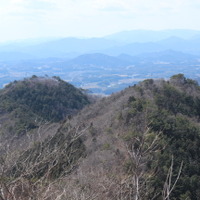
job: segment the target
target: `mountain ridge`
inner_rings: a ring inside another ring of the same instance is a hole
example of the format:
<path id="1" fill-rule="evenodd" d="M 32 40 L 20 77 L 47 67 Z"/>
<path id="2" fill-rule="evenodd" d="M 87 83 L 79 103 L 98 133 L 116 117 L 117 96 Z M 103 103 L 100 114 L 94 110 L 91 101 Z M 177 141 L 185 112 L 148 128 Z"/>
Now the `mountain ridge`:
<path id="1" fill-rule="evenodd" d="M 21 184 L 25 189 L 26 193 L 22 192 L 20 194 L 14 193 L 16 195 L 30 197 L 35 187 L 39 189 L 34 194 L 39 199 L 43 195 L 47 195 L 44 191 L 48 190 L 51 197 L 55 199 L 60 195 L 65 199 L 73 199 L 77 194 L 79 199 L 84 196 L 84 199 L 93 198 L 98 200 L 102 199 L 126 199 L 135 198 L 136 192 L 136 186 L 134 182 L 134 177 L 139 177 L 139 194 L 142 199 L 163 199 L 166 191 L 163 189 L 163 185 L 169 184 L 166 179 L 171 165 L 173 168 L 172 180 L 173 184 L 178 176 L 178 181 L 170 194 L 170 198 L 198 200 L 200 174 L 198 169 L 198 165 L 200 161 L 199 151 L 200 137 L 199 119 L 200 95 L 200 87 L 196 81 L 184 77 L 184 74 L 176 74 L 166 81 L 162 79 L 158 80 L 148 79 L 126 89 L 114 94 L 109 97 L 105 97 L 85 108 L 71 118 L 67 118 L 59 124 L 55 132 L 41 141 L 37 140 L 30 144 L 28 148 L 13 160 L 13 165 L 7 167 L 4 175 L 15 180 L 21 180 Z M 137 152 L 141 159 L 136 166 L 137 157 L 132 156 Z M 44 181 L 46 181 L 46 186 L 39 188 Z M 13 181 L 14 186 L 20 183 Z M 8 188 L 12 190 L 12 183 Z M 180 178 L 178 175 L 181 170 Z M 19 186 L 18 191 L 21 191 Z"/>
<path id="2" fill-rule="evenodd" d="M 127 31 L 130 39 L 128 42 L 123 40 L 128 37 L 124 36 L 123 33 L 116 33 L 122 36 L 116 38 L 111 36 L 96 38 L 71 38 L 73 37 L 55 39 L 49 40 L 43 42 L 30 45 L 31 44 L 24 45 L 26 44 L 21 45 L 17 43 L 10 44 L 4 45 L 0 45 L 0 52 L 2 53 L 17 52 L 22 54 L 26 53 L 35 58 L 60 57 L 65 58 L 68 54 L 72 54 L 79 55 L 89 53 L 106 53 L 112 55 L 112 50 L 116 56 L 116 54 L 127 53 L 131 51 L 135 54 L 147 52 L 151 50 L 145 51 L 145 47 L 147 49 L 154 48 L 150 51 L 166 50 L 170 48 L 181 51 L 195 54 L 199 53 L 198 45 L 194 45 L 200 40 L 198 36 L 200 33 L 199 31 L 189 30 L 167 30 L 159 31 L 139 30 Z M 182 44 L 183 47 L 176 49 L 172 42 L 176 43 L 179 41 L 183 41 Z M 21 55 L 21 59 L 28 58 Z M 185 48 L 189 45 L 189 49 Z M 137 48 L 141 49 L 137 52 Z M 165 42 L 168 41 L 168 43 Z"/>

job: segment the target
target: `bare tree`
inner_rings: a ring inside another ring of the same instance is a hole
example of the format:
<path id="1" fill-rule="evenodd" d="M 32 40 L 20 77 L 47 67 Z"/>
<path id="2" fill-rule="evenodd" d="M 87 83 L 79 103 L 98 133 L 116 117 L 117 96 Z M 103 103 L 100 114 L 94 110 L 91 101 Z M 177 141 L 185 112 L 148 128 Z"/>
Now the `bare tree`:
<path id="1" fill-rule="evenodd" d="M 148 168 L 147 165 L 148 161 L 151 160 L 156 163 L 157 156 L 156 154 L 166 147 L 162 143 L 162 138 L 161 133 L 152 133 L 148 127 L 143 133 L 137 134 L 133 137 L 133 139 L 127 147 L 128 152 L 133 164 L 131 175 L 129 178 L 129 185 L 128 183 L 130 193 L 129 197 L 134 200 L 142 200 L 147 199 L 150 191 L 150 187 L 149 182 L 156 174 L 156 165 L 152 168 Z M 163 190 L 161 195 L 160 192 L 154 194 L 154 195 L 151 199 L 155 199 L 159 196 L 162 196 L 162 200 L 169 200 L 170 196 L 176 185 L 180 177 L 183 165 L 183 162 L 181 162 L 178 173 L 173 183 L 172 178 L 174 175 L 173 171 L 174 165 L 174 158 L 172 155 L 171 165 L 169 168 Z"/>
<path id="2" fill-rule="evenodd" d="M 13 151 L 9 151 L 9 149 L 6 149 L 7 145 L 4 146 L 4 153 L 1 158 L 0 167 L 0 200 L 53 200 L 66 199 L 67 191 L 66 193 L 67 187 L 63 188 L 58 185 L 62 183 L 62 179 L 69 174 L 75 167 L 78 164 L 79 154 L 81 155 L 81 149 L 79 150 L 82 135 L 85 133 L 89 126 L 75 126 L 77 127 L 68 126 L 67 128 L 61 127 L 57 133 L 44 141 L 38 142 L 34 144 L 27 149 L 17 155 L 18 152 Z M 54 180 L 53 174 L 58 172 L 56 171 L 60 171 L 58 176 Z M 30 143 L 34 142 L 31 139 Z M 78 158 L 76 155 L 78 152 Z"/>
<path id="3" fill-rule="evenodd" d="M 163 200 L 170 200 L 170 195 L 174 189 L 176 184 L 180 177 L 183 165 L 183 161 L 181 162 L 178 173 L 175 179 L 174 183 L 172 183 L 173 170 L 174 166 L 174 157 L 172 154 L 171 164 L 170 168 L 169 168 L 165 183 L 164 182 L 164 187 L 162 193 Z"/>
<path id="4" fill-rule="evenodd" d="M 159 142 L 161 139 L 161 135 L 160 133 L 156 133 L 150 132 L 150 131 L 149 127 L 144 132 L 139 134 L 135 134 L 132 140 L 131 144 L 127 145 L 127 149 L 133 166 L 132 169 L 131 183 L 132 187 L 132 191 L 131 193 L 132 199 L 136 200 L 143 199 L 146 194 L 148 187 L 148 181 L 151 177 L 155 175 L 155 170 L 153 169 L 149 170 L 147 167 L 147 162 L 154 159 L 156 153 L 160 150 L 161 150 L 161 146 Z"/>

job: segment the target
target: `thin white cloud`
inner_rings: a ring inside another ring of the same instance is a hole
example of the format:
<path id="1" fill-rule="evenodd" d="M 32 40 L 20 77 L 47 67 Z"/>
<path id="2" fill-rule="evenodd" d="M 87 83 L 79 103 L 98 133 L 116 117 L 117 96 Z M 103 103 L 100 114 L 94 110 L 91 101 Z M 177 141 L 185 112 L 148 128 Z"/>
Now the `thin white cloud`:
<path id="1" fill-rule="evenodd" d="M 33 0 L 35 1 L 28 0 L 30 1 L 26 1 L 25 7 L 29 9 L 36 10 L 46 10 L 53 9 L 55 5 L 55 4 L 50 2 L 38 0 Z"/>
<path id="2" fill-rule="evenodd" d="M 122 30 L 139 29 L 164 29 L 179 28 L 200 29 L 198 21 L 200 17 L 200 0 L 1 0 L 0 13 L 0 26 L 1 30 L 0 34 L 0 38 L 10 39 L 9 38 L 49 36 L 79 36 L 99 36 Z"/>

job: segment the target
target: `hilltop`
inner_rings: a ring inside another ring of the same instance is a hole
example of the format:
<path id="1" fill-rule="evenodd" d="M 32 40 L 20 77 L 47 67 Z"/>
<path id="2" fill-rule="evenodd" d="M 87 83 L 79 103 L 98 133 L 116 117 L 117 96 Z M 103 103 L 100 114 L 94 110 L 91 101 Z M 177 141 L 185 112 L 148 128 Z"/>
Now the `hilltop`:
<path id="1" fill-rule="evenodd" d="M 172 76 L 169 80 L 157 80 L 149 79 L 98 101 L 84 108 L 71 118 L 66 118 L 62 122 L 51 125 L 55 130 L 41 140 L 26 140 L 29 144 L 26 148 L 16 151 L 4 151 L 2 166 L 1 182 L 15 197 L 25 199 L 33 197 L 37 199 L 109 199 L 161 199 L 170 197 L 170 199 L 187 199 L 198 200 L 200 192 L 200 174 L 199 170 L 200 156 L 199 148 L 200 142 L 199 110 L 200 106 L 200 87 L 196 81 L 186 78 L 181 74 Z M 48 128 L 46 132 L 54 129 Z"/>
<path id="2" fill-rule="evenodd" d="M 21 135 L 28 131 L 39 127 L 39 125 L 48 122 L 56 122 L 60 121 L 64 119 L 68 116 L 72 115 L 76 113 L 86 105 L 90 103 L 87 95 L 81 90 L 76 88 L 72 85 L 62 80 L 58 77 L 41 77 L 33 76 L 30 78 L 28 78 L 21 81 L 14 81 L 9 84 L 4 88 L 0 90 L 0 103 L 1 131 L 2 133 L 7 132 L 12 133 L 15 135 Z"/>

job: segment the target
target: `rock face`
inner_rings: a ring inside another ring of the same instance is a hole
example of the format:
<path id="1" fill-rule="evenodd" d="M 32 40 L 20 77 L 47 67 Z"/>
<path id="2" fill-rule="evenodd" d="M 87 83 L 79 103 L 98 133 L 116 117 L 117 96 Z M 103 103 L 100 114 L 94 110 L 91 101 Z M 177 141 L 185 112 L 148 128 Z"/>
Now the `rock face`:
<path id="1" fill-rule="evenodd" d="M 167 81 L 163 80 L 146 80 L 134 86 L 100 100 L 84 108 L 72 117 L 67 118 L 61 122 L 41 124 L 27 132 L 24 136 L 19 139 L 13 138 L 15 142 L 7 144 L 15 144 L 16 149 L 2 144 L 1 188 L 7 188 L 7 194 L 11 193 L 16 198 L 26 199 L 34 197 L 36 199 L 100 199 L 167 199 L 187 199 L 198 200 L 200 192 L 200 174 L 199 170 L 200 156 L 200 131 L 199 126 L 200 88 L 196 82 L 186 78 L 181 74 L 177 74 Z M 47 85 L 46 90 L 56 87 L 60 84 L 57 79 Z M 3 93 L 7 94 L 16 87 L 14 83 L 6 87 Z M 46 115 L 39 115 L 33 108 L 33 113 L 41 117 Z M 18 149 L 16 143 L 20 141 L 22 145 Z M 38 78 L 33 77 L 33 82 Z M 10 115 L 4 115 L 4 119 Z M 25 142 L 21 142 L 22 138 Z"/>

